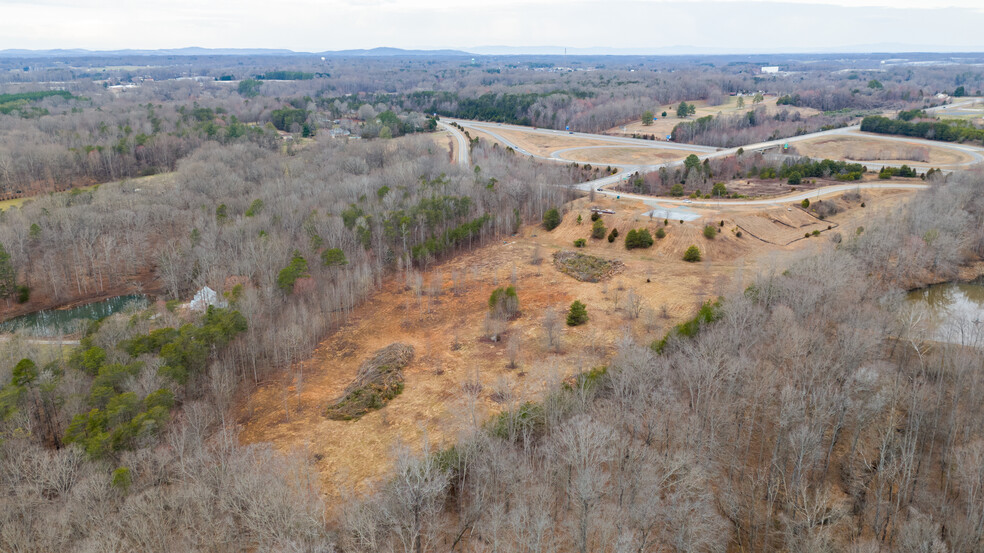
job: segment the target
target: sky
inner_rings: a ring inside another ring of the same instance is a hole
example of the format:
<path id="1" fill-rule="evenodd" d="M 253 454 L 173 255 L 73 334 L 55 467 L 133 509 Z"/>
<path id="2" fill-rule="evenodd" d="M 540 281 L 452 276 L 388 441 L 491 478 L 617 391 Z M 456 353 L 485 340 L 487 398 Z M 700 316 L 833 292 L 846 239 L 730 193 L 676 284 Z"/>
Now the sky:
<path id="1" fill-rule="evenodd" d="M 0 49 L 86 48 L 91 50 L 180 48 L 192 46 L 216 48 L 280 48 L 310 52 L 387 46 L 412 49 L 454 48 L 468 50 L 483 46 L 540 47 L 593 50 L 644 53 L 684 46 L 703 53 L 828 51 L 984 51 L 984 0 L 719 0 L 711 1 L 657 0 L 221 0 L 0 0 Z"/>

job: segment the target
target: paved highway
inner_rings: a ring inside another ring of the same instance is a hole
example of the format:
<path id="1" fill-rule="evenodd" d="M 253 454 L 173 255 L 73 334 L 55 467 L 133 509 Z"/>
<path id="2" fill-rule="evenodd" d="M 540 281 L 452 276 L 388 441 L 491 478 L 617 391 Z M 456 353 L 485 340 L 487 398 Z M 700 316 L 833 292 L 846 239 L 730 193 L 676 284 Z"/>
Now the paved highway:
<path id="1" fill-rule="evenodd" d="M 470 150 L 467 139 L 460 131 L 443 121 L 438 121 L 438 124 L 456 138 L 458 146 L 458 157 L 457 161 L 459 165 L 467 167 L 470 166 Z"/>
<path id="2" fill-rule="evenodd" d="M 567 186 L 586 191 L 594 190 L 598 193 L 612 197 L 636 200 L 667 213 L 669 218 L 695 219 L 701 216 L 687 207 L 772 206 L 859 189 L 922 189 L 927 185 L 912 183 L 856 183 L 840 184 L 769 199 L 749 200 L 688 200 L 647 196 L 608 190 L 607 188 L 634 173 L 646 173 L 684 165 L 682 159 L 656 164 L 631 164 L 575 160 L 564 157 L 569 151 L 591 149 L 600 150 L 625 147 L 688 151 L 696 153 L 700 160 L 725 157 L 736 154 L 738 148 L 717 148 L 706 146 L 620 137 L 588 133 L 572 132 L 466 120 L 446 119 L 439 123 L 457 137 L 459 145 L 459 164 L 467 165 L 467 140 L 462 133 L 444 122 L 454 122 L 466 129 L 473 129 L 484 133 L 524 155 L 551 161 L 589 163 L 596 166 L 605 165 L 618 169 L 617 173 L 587 182 Z M 846 127 L 746 145 L 741 147 L 745 151 L 765 150 L 778 147 L 784 144 L 800 142 L 827 136 L 868 136 L 882 140 L 922 144 L 931 147 L 954 149 L 970 155 L 972 160 L 964 163 L 949 165 L 946 172 L 984 162 L 984 148 L 967 145 L 905 137 L 861 133 L 859 125 Z M 496 131 L 512 131 L 560 137 L 570 137 L 597 141 L 605 144 L 567 147 L 542 155 L 528 151 Z M 930 112 L 952 109 L 976 101 L 971 99 L 944 106 L 926 109 Z M 870 170 L 879 170 L 884 167 L 899 167 L 903 164 L 860 162 Z M 920 173 L 929 170 L 931 166 L 909 165 Z"/>

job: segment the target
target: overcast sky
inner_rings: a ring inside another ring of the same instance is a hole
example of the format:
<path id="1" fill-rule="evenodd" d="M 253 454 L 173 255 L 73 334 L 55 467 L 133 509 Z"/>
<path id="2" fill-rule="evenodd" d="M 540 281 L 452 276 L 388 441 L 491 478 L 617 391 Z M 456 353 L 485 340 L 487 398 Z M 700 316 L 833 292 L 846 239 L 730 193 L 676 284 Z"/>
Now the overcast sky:
<path id="1" fill-rule="evenodd" d="M 221 48 L 284 48 L 300 51 L 318 51 L 387 46 L 406 48 L 467 48 L 492 45 L 531 47 L 611 48 L 645 50 L 688 45 L 719 52 L 833 50 L 870 45 L 904 45 L 914 49 L 984 51 L 984 0 L 885 0 L 683 1 L 635 0 L 586 1 L 572 0 L 15 0 L 0 0 L 0 48 L 154 49 L 193 46 Z"/>

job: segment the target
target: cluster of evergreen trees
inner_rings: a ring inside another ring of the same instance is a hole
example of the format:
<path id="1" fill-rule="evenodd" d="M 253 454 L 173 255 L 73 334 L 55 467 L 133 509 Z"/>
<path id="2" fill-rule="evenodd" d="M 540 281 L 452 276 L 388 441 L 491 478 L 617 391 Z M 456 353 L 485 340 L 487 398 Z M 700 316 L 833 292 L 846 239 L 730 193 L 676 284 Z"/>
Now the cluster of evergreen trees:
<path id="1" fill-rule="evenodd" d="M 900 118 L 895 120 L 880 116 L 869 116 L 862 119 L 861 130 L 865 132 L 909 136 L 933 140 L 952 142 L 965 142 L 969 141 L 984 142 L 984 129 L 977 128 L 968 122 L 955 120 L 941 121 L 924 121 L 914 122 Z"/>

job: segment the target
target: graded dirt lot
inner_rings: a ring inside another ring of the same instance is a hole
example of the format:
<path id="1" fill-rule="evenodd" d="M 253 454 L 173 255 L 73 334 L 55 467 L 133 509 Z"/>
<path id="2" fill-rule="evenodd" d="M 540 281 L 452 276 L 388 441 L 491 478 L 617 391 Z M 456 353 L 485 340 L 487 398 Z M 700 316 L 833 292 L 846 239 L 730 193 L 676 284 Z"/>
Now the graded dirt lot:
<path id="1" fill-rule="evenodd" d="M 280 450 L 299 450 L 314 462 L 322 474 L 324 493 L 331 495 L 362 490 L 388 473 L 398 445 L 419 451 L 425 441 L 438 448 L 497 412 L 537 398 L 570 375 L 607 364 L 620 340 L 632 338 L 646 344 L 663 335 L 671 326 L 692 315 L 700 303 L 744 286 L 756 273 L 786 264 L 797 252 L 826 242 L 829 232 L 783 247 L 737 232 L 741 225 L 776 241 L 821 228 L 812 216 L 779 208 L 766 212 L 736 209 L 700 209 L 705 218 L 684 224 L 669 220 L 666 237 L 647 250 L 625 250 L 624 235 L 632 228 L 660 229 L 665 222 L 642 216 L 646 206 L 633 202 L 583 198 L 570 203 L 559 228 L 547 233 L 538 225 L 525 226 L 517 236 L 480 247 L 422 271 L 419 284 L 402 273 L 386 279 L 379 290 L 353 312 L 349 321 L 320 344 L 313 356 L 265 384 L 240 401 L 241 442 L 271 442 Z M 329 420 L 322 412 L 354 380 L 358 366 L 376 351 L 396 341 L 412 345 L 417 355 L 404 371 L 405 389 L 384 407 L 354 421 Z M 599 283 L 581 282 L 558 271 L 551 262 L 553 252 L 571 250 L 624 263 L 618 274 Z M 519 316 L 505 325 L 501 342 L 490 342 L 486 326 L 487 302 L 492 289 L 515 282 L 521 307 Z M 864 194 L 865 210 L 855 203 L 823 223 L 854 229 L 876 210 L 892 207 L 911 193 L 895 191 Z M 556 309 L 561 317 L 574 299 L 585 302 L 590 319 L 584 326 L 568 327 L 560 322 L 559 347 L 549 347 L 543 320 L 548 309 Z M 615 209 L 617 214 L 602 216 L 607 228 L 618 228 L 621 235 L 614 243 L 590 238 L 590 205 Z M 681 253 L 693 243 L 699 246 L 705 258 L 701 263 L 684 263 Z M 519 339 L 518 368 L 508 368 L 509 343 Z M 721 234 L 709 241 L 701 232 L 708 222 L 717 225 Z M 585 249 L 571 247 L 577 238 L 587 238 Z M 536 251 L 543 262 L 531 264 Z"/>
<path id="2" fill-rule="evenodd" d="M 698 154 L 702 152 L 672 149 L 642 148 L 612 146 L 608 147 L 585 148 L 565 150 L 556 154 L 564 158 L 578 161 L 599 162 L 621 164 L 638 164 L 642 165 L 662 163 L 686 158 L 690 154 Z"/>
<path id="3" fill-rule="evenodd" d="M 929 164 L 943 167 L 963 164 L 972 161 L 973 157 L 964 152 L 943 146 L 931 146 L 923 142 L 891 140 L 881 140 L 876 137 L 861 134 L 854 136 L 827 136 L 795 143 L 795 148 L 798 154 L 820 159 L 846 159 L 860 162 Z"/>
<path id="4" fill-rule="evenodd" d="M 605 142 L 581 138 L 562 133 L 552 134 L 547 134 L 536 132 L 527 132 L 505 129 L 491 129 L 489 130 L 522 148 L 537 155 L 548 156 L 553 152 L 559 149 L 609 145 Z M 468 131 L 473 134 L 472 130 Z"/>

